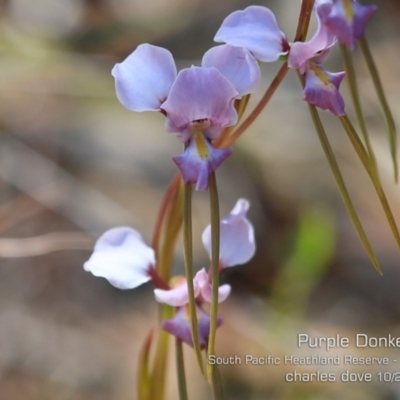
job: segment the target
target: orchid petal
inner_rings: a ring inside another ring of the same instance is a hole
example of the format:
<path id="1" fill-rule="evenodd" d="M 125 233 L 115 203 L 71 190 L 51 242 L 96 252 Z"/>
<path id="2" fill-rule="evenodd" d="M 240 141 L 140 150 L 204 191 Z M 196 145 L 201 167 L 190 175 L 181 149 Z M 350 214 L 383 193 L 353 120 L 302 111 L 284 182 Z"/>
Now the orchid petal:
<path id="1" fill-rule="evenodd" d="M 162 324 L 162 328 L 169 333 L 186 343 L 190 346 L 193 347 L 192 335 L 191 330 L 190 318 L 187 312 L 186 308 L 182 307 L 176 313 L 173 319 L 164 320 Z M 197 307 L 197 311 L 199 334 L 199 342 L 202 349 L 207 346 L 210 328 L 210 316 L 201 309 L 202 308 Z M 222 317 L 218 315 L 217 320 L 217 327 L 221 326 L 222 322 Z"/>
<path id="2" fill-rule="evenodd" d="M 196 184 L 196 190 L 208 190 L 209 181 L 209 175 L 216 170 L 221 163 L 232 154 L 232 148 L 217 149 L 201 134 L 196 134 L 195 137 L 192 137 L 185 151 L 180 155 L 173 157 L 174 161 L 180 169 L 183 179 L 186 184 Z"/>
<path id="3" fill-rule="evenodd" d="M 288 47 L 287 41 L 283 32 L 278 27 L 274 14 L 268 8 L 260 6 L 250 6 L 245 9 L 233 12 L 224 20 L 214 39 L 217 42 L 223 42 L 234 46 L 247 48 L 256 58 L 263 62 L 272 62 L 278 60 L 279 57 L 287 53 Z"/>
<path id="4" fill-rule="evenodd" d="M 254 228 L 247 218 L 246 215 L 250 205 L 248 201 L 244 199 L 239 199 L 233 209 L 225 218 L 221 220 L 220 227 L 220 263 L 223 268 L 229 267 L 246 263 L 253 257 L 255 250 Z M 203 244 L 211 259 L 211 225 L 204 230 L 202 237 Z"/>
<path id="5" fill-rule="evenodd" d="M 189 303 L 189 297 L 187 284 L 186 280 L 174 288 L 169 290 L 155 289 L 154 292 L 156 299 L 158 302 L 167 304 L 174 307 L 180 307 L 185 305 Z M 199 284 L 194 280 L 193 285 L 194 283 L 194 297 L 198 296 L 200 292 Z"/>
<path id="6" fill-rule="evenodd" d="M 366 25 L 371 17 L 377 9 L 375 5 L 364 6 L 359 4 L 355 1 L 351 0 L 332 0 L 331 12 L 325 17 L 324 21 L 328 28 L 337 36 L 339 41 L 343 43 L 353 50 L 355 47 L 357 39 L 361 39 L 364 35 Z"/>
<path id="7" fill-rule="evenodd" d="M 212 285 L 210 284 L 209 277 L 204 267 L 202 270 L 198 271 L 194 279 L 197 283 L 198 287 L 200 288 L 200 292 L 203 300 L 210 303 L 212 298 Z M 218 303 L 225 301 L 229 295 L 231 291 L 231 286 L 227 284 L 219 286 L 218 293 Z"/>
<path id="8" fill-rule="evenodd" d="M 119 227 L 106 231 L 97 241 L 93 253 L 89 259 L 84 265 L 84 269 L 89 272 L 98 277 L 102 277 L 108 280 L 110 284 L 120 289 L 132 289 L 150 280 L 149 271 L 155 263 L 155 259 L 154 250 L 145 244 L 138 232 L 128 227 Z"/>
<path id="9" fill-rule="evenodd" d="M 202 67 L 215 67 L 226 78 L 232 83 L 239 94 L 238 97 L 254 92 L 261 81 L 261 72 L 257 61 L 249 51 L 242 47 L 236 47 L 228 45 L 220 45 L 212 48 L 205 53 L 202 60 Z"/>
<path id="10" fill-rule="evenodd" d="M 308 61 L 312 59 L 316 62 L 315 57 L 320 56 L 321 51 L 326 59 L 328 51 L 337 41 L 336 37 L 332 34 L 330 29 L 323 23 L 324 16 L 330 11 L 330 4 L 323 4 L 316 8 L 316 14 L 318 25 L 317 31 L 309 41 L 305 42 L 296 42 L 291 45 L 291 47 L 288 58 L 288 66 L 294 69 L 298 69 L 301 74 L 304 74 L 306 67 Z"/>
<path id="11" fill-rule="evenodd" d="M 177 73 L 176 67 L 171 53 L 166 49 L 148 44 L 142 44 L 121 63 L 116 64 L 112 71 L 115 81 L 117 96 L 119 100 L 127 109 L 140 112 L 145 111 L 160 111 L 160 105 L 164 102 L 168 95 Z"/>
<path id="12" fill-rule="evenodd" d="M 322 109 L 331 111 L 334 115 L 339 116 L 344 115 L 344 101 L 338 89 L 342 80 L 345 76 L 345 72 L 333 73 L 324 70 L 315 64 L 309 63 L 310 64 L 305 73 L 305 77 L 304 100 L 311 104 L 316 106 Z"/>
<path id="13" fill-rule="evenodd" d="M 233 105 L 233 100 L 238 94 L 233 85 L 215 68 L 193 67 L 180 71 L 167 99 L 161 106 L 167 113 L 166 126 L 166 130 L 172 133 L 176 132 L 181 134 L 179 138 L 182 142 L 186 142 L 190 138 L 189 125 L 192 121 L 205 120 L 210 120 L 210 128 L 203 133 L 210 139 L 214 139 L 218 137 L 222 128 L 236 123 L 237 119 L 237 114 Z"/>

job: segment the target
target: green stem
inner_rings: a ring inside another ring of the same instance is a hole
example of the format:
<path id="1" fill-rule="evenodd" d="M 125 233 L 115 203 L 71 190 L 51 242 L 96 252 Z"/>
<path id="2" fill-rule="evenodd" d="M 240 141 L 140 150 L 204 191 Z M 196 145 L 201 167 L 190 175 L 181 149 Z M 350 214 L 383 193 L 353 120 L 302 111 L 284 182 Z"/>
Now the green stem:
<path id="1" fill-rule="evenodd" d="M 213 371 L 211 387 L 212 387 L 213 400 L 222 400 L 223 398 L 223 393 L 220 375 L 218 365 L 214 365 L 213 367 Z"/>
<path id="2" fill-rule="evenodd" d="M 176 341 L 176 355 L 177 375 L 178 381 L 179 399 L 182 400 L 188 400 L 188 396 L 187 389 L 185 373 L 184 360 L 183 354 L 182 341 L 177 338 Z"/>
<path id="3" fill-rule="evenodd" d="M 210 176 L 210 183 L 209 187 L 210 201 L 211 225 L 211 241 L 212 245 L 211 252 L 212 284 L 212 296 L 210 312 L 210 332 L 207 355 L 215 355 L 215 344 L 217 325 L 218 307 L 219 273 L 220 234 L 220 226 L 219 203 L 218 192 L 215 171 Z M 212 378 L 213 374 L 213 365 L 209 363 L 207 370 L 208 379 L 210 383 L 214 380 Z"/>
<path id="4" fill-rule="evenodd" d="M 191 209 L 192 195 L 192 186 L 189 184 L 184 184 L 183 223 L 183 234 L 184 250 L 185 268 L 189 298 L 189 307 L 193 342 L 194 348 L 201 373 L 204 375 L 204 368 L 199 339 L 198 322 L 197 318 L 195 294 L 194 295 L 193 274 L 193 255 L 192 232 L 192 213 Z"/>
<path id="5" fill-rule="evenodd" d="M 351 55 L 346 45 L 341 44 L 340 47 L 345 66 L 347 76 L 347 80 L 351 97 L 356 115 L 357 121 L 361 130 L 371 164 L 376 170 L 376 163 L 374 153 L 370 141 L 368 132 L 363 113 L 360 100 L 356 76 L 352 60 Z"/>
<path id="6" fill-rule="evenodd" d="M 376 65 L 375 64 L 373 57 L 366 40 L 363 38 L 358 41 L 366 62 L 373 81 L 378 98 L 381 105 L 382 110 L 386 124 L 387 132 L 388 134 L 392 160 L 394 168 L 395 182 L 398 183 L 398 174 L 397 151 L 397 136 L 396 129 L 393 117 L 388 104 L 386 98 Z"/>
<path id="7" fill-rule="evenodd" d="M 381 274 L 383 274 L 378 261 L 367 237 L 353 205 L 349 195 L 335 157 L 329 142 L 315 106 L 309 105 L 309 110 L 315 127 L 325 154 L 333 174 L 346 208 L 355 227 L 362 243 L 368 255 L 376 270 Z"/>
<path id="8" fill-rule="evenodd" d="M 349 138 L 361 161 L 371 180 L 373 184 L 382 206 L 390 226 L 393 234 L 398 245 L 400 248 L 400 237 L 398 229 L 393 215 L 389 204 L 384 191 L 381 184 L 377 171 L 375 167 L 369 163 L 368 155 L 355 130 L 351 122 L 346 115 L 339 118 Z"/>

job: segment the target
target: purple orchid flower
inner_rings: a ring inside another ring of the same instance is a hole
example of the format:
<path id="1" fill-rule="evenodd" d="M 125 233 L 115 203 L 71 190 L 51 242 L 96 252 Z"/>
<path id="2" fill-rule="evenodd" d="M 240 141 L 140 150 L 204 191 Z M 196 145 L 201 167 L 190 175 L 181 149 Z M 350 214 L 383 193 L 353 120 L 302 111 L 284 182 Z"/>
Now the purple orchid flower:
<path id="1" fill-rule="evenodd" d="M 366 26 L 366 25 L 371 17 L 377 9 L 375 5 L 362 6 L 354 0 L 317 0 L 316 6 L 324 7 L 325 11 L 322 16 L 323 22 L 331 31 L 335 35 L 336 35 L 339 41 L 347 46 L 352 50 L 354 50 L 356 45 L 356 40 L 363 38 Z"/>
<path id="2" fill-rule="evenodd" d="M 153 269 L 155 264 L 155 257 L 154 250 L 145 244 L 140 234 L 134 229 L 127 227 L 118 227 L 106 231 L 96 242 L 93 253 L 89 259 L 84 265 L 84 269 L 97 277 L 102 277 L 108 280 L 110 284 L 120 289 L 133 289 L 151 280 L 151 269 Z"/>
<path id="3" fill-rule="evenodd" d="M 245 199 L 239 199 L 229 214 L 221 220 L 220 227 L 220 266 L 221 270 L 230 267 L 243 264 L 249 261 L 254 255 L 256 248 L 254 234 L 254 228 L 246 216 L 251 204 Z M 202 237 L 203 244 L 211 259 L 211 225 L 204 230 Z"/>
<path id="4" fill-rule="evenodd" d="M 237 115 L 233 104 L 233 100 L 253 91 L 262 78 L 256 59 L 245 49 L 231 46 L 217 46 L 204 55 L 202 67 L 193 67 L 180 71 L 178 75 L 172 55 L 168 50 L 147 44 L 142 44 L 121 63 L 115 65 L 111 73 L 115 78 L 117 97 L 126 108 L 133 111 L 159 111 L 166 115 L 166 130 L 171 133 L 176 133 L 178 137 L 186 146 L 184 153 L 173 158 L 181 172 L 185 183 L 196 184 L 196 190 L 206 190 L 208 186 L 208 177 L 232 152 L 232 148 L 216 149 L 211 142 L 218 137 L 224 127 L 236 124 Z"/>
<path id="5" fill-rule="evenodd" d="M 180 307 L 177 311 L 173 319 L 165 320 L 162 323 L 162 328 L 166 331 L 192 347 L 193 347 L 192 333 L 191 330 L 190 315 L 187 307 Z M 203 310 L 197 306 L 199 337 L 200 348 L 203 349 L 207 346 L 210 329 L 210 316 Z M 217 327 L 222 326 L 222 317 L 218 315 L 217 320 Z"/>
<path id="6" fill-rule="evenodd" d="M 273 13 L 267 8 L 259 6 L 250 6 L 244 10 L 232 12 L 223 22 L 214 39 L 216 41 L 247 48 L 258 60 L 265 62 L 277 61 L 282 56 L 286 57 L 290 68 L 298 70 L 305 78 L 305 87 L 303 95 L 304 100 L 322 109 L 329 110 L 336 115 L 344 115 L 344 101 L 338 90 L 340 82 L 343 78 L 343 73 L 334 74 L 324 70 L 320 65 L 327 57 L 330 49 L 338 39 L 324 22 L 333 8 L 325 1 L 321 0 L 314 8 L 318 24 L 317 32 L 308 42 L 297 42 L 289 44 L 284 34 L 279 28 Z"/>
<path id="7" fill-rule="evenodd" d="M 96 276 L 105 278 L 114 286 L 120 289 L 132 289 L 150 281 L 155 285 L 154 293 L 157 301 L 177 308 L 175 318 L 163 322 L 164 329 L 192 346 L 190 326 L 186 310 L 189 300 L 186 278 L 182 277 L 174 278 L 171 283 L 172 288 L 159 277 L 154 267 L 156 262 L 154 250 L 145 244 L 140 234 L 134 229 L 127 227 L 118 227 L 105 232 L 97 241 L 92 255 L 84 265 L 84 269 Z M 240 198 L 230 213 L 221 222 L 221 238 L 221 256 L 220 261 L 221 269 L 245 263 L 253 257 L 255 251 L 254 232 L 253 227 L 246 217 L 249 206 L 249 201 Z M 205 344 L 208 339 L 210 318 L 201 308 L 202 303 L 211 302 L 212 294 L 212 285 L 206 269 L 199 270 L 193 280 L 194 292 L 198 308 L 200 344 Z M 210 227 L 207 227 L 203 233 L 203 242 L 207 252 L 211 255 L 211 236 Z M 232 290 L 229 284 L 219 286 L 219 302 L 226 300 Z M 218 316 L 218 324 L 222 324 L 222 318 Z"/>

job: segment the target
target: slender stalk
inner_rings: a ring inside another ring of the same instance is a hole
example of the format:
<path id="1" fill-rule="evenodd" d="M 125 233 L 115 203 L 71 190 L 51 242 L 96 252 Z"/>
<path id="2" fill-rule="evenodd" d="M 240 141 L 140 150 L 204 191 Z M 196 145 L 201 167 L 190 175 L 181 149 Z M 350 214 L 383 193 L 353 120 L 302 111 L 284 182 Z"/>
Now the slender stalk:
<path id="1" fill-rule="evenodd" d="M 329 142 L 315 106 L 309 105 L 309 110 L 315 127 L 321 143 L 322 147 L 331 169 L 343 200 L 347 210 L 363 245 L 368 255 L 376 270 L 382 275 L 382 271 L 378 261 L 367 237 L 350 198 L 338 165 Z"/>
<path id="2" fill-rule="evenodd" d="M 154 358 L 153 362 L 153 366 L 151 376 L 150 394 L 148 400 L 160 400 L 164 399 L 165 380 L 166 374 L 166 363 L 168 355 L 168 346 L 170 335 L 166 332 L 160 329 Z M 160 315 L 161 319 L 169 319 L 173 317 L 173 308 L 167 305 L 163 305 L 161 309 Z"/>
<path id="3" fill-rule="evenodd" d="M 257 105 L 249 115 L 243 122 L 229 137 L 224 139 L 223 141 L 218 139 L 213 143 L 215 146 L 220 148 L 227 147 L 233 144 L 249 127 L 257 118 L 261 113 L 272 97 L 289 70 L 286 61 L 282 66 L 273 80 L 265 93 L 262 98 Z"/>
<path id="4" fill-rule="evenodd" d="M 400 237 L 396 222 L 387 199 L 384 191 L 381 184 L 377 171 L 369 162 L 368 155 L 355 130 L 347 116 L 346 115 L 339 118 L 351 142 L 359 157 L 371 180 L 373 184 L 380 201 L 393 234 L 398 245 L 400 248 Z"/>
<path id="5" fill-rule="evenodd" d="M 177 338 L 176 341 L 176 358 L 177 372 L 178 384 L 179 396 L 179 400 L 188 400 L 188 396 L 187 389 L 185 372 L 183 352 L 182 343 L 182 341 Z"/>
<path id="6" fill-rule="evenodd" d="M 395 182 L 398 183 L 398 178 L 397 147 L 397 135 L 394 120 L 383 89 L 377 68 L 367 42 L 364 38 L 358 40 L 361 49 L 363 54 L 368 68 L 372 78 L 379 101 L 380 102 L 386 125 L 391 153 L 392 160 L 394 168 Z"/>
<path id="7" fill-rule="evenodd" d="M 210 331 L 207 355 L 215 355 L 215 343 L 217 326 L 218 306 L 219 273 L 219 263 L 220 241 L 220 225 L 219 202 L 217 185 L 215 171 L 210 176 L 210 183 L 209 187 L 210 201 L 211 225 L 211 253 L 212 283 L 212 297 L 210 311 Z M 208 363 L 207 374 L 209 382 L 212 383 L 213 379 L 213 365 Z"/>
<path id="8" fill-rule="evenodd" d="M 355 71 L 350 52 L 346 45 L 340 44 L 341 53 L 344 61 L 347 78 L 348 85 L 354 108 L 358 124 L 361 130 L 371 164 L 376 170 L 376 163 L 374 153 L 370 141 L 368 132 L 363 113 L 360 100 L 359 93 Z"/>
<path id="9" fill-rule="evenodd" d="M 157 217 L 152 240 L 152 247 L 155 252 L 157 261 L 159 259 L 160 243 L 162 231 L 163 223 L 166 217 L 168 209 L 171 204 L 171 200 L 174 196 L 179 187 L 179 183 L 181 179 L 180 173 L 177 173 L 171 182 L 165 194 L 161 203 Z"/>
<path id="10" fill-rule="evenodd" d="M 184 190 L 183 233 L 185 268 L 189 298 L 189 307 L 193 342 L 194 348 L 201 373 L 204 375 L 204 368 L 199 339 L 198 321 L 197 318 L 196 305 L 193 282 L 193 255 L 192 232 L 192 213 L 191 209 L 192 195 L 192 186 L 189 184 L 184 184 Z"/>
<path id="11" fill-rule="evenodd" d="M 151 330 L 148 335 L 140 351 L 138 359 L 139 361 L 138 365 L 138 369 L 137 380 L 138 380 L 137 387 L 137 400 L 149 400 L 149 396 L 151 384 L 149 369 L 149 365 L 150 349 L 153 337 L 154 332 L 155 331 Z"/>
<path id="12" fill-rule="evenodd" d="M 294 41 L 305 41 L 307 34 L 313 7 L 314 5 L 315 0 L 303 0 L 302 3 L 296 32 Z"/>
<path id="13" fill-rule="evenodd" d="M 212 388 L 213 400 L 222 400 L 223 398 L 223 393 L 221 379 L 219 371 L 218 365 L 214 365 L 213 367 L 213 371 L 211 387 Z"/>

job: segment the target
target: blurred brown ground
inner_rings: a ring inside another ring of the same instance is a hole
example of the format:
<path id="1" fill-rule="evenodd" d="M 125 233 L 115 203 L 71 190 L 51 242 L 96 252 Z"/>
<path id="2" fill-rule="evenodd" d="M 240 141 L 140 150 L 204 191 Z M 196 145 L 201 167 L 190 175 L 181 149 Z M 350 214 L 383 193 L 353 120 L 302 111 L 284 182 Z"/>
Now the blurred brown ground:
<path id="1" fill-rule="evenodd" d="M 181 151 L 179 141 L 164 132 L 162 115 L 129 113 L 116 101 L 110 69 L 143 41 L 169 48 L 182 66 L 188 66 L 213 45 L 212 38 L 223 18 L 231 11 L 254 3 L 241 0 L 226 2 L 168 0 L 135 1 L 11 0 L 1 2 L 0 77 L 0 346 L 0 400 L 88 400 L 135 399 L 136 359 L 146 334 L 156 323 L 156 307 L 150 286 L 122 292 L 84 272 L 81 265 L 88 257 L 95 238 L 108 227 L 124 224 L 136 227 L 149 242 L 161 196 L 177 169 L 170 158 Z M 218 350 L 221 355 L 244 354 L 297 354 L 294 337 L 302 330 L 318 335 L 352 335 L 360 330 L 376 335 L 399 332 L 400 304 L 400 281 L 399 254 L 371 185 L 336 121 L 328 115 L 323 116 L 352 197 L 385 272 L 382 278 L 371 267 L 341 201 L 307 113 L 296 78 L 292 73 L 261 117 L 235 147 L 235 155 L 218 170 L 222 214 L 227 213 L 240 196 L 252 201 L 250 216 L 257 229 L 258 254 L 249 265 L 229 271 L 225 279 L 234 286 L 234 295 L 220 308 L 226 322 L 219 332 Z M 292 245 L 299 213 L 307 208 L 323 209 L 334 216 L 338 242 L 328 270 L 308 299 L 305 318 L 300 321 L 277 315 L 269 301 L 274 281 Z M 228 399 L 244 398 L 255 399 L 340 399 L 348 397 L 348 385 L 283 385 L 284 368 L 222 367 Z M 399 26 L 400 11 L 398 1 L 381 1 L 368 33 L 395 118 L 400 127 Z M 368 122 L 383 181 L 396 218 L 400 222 L 399 187 L 394 185 L 388 147 L 377 102 L 360 54 L 354 54 Z M 380 385 L 352 384 L 351 399 L 400 399 L 400 390 L 393 384 Z M 195 242 L 198 268 L 208 261 L 198 238 L 208 222 L 207 194 L 195 194 Z M 283 30 L 292 38 L 298 9 L 291 0 L 257 2 L 272 7 Z M 210 398 L 188 352 L 193 399 Z M 250 110 L 273 77 L 276 66 L 263 66 L 264 86 L 251 99 Z M 173 361 L 171 361 L 168 399 L 176 399 Z M 337 53 L 331 55 L 332 70 L 341 69 Z M 178 247 L 176 271 L 182 272 L 182 253 Z M 397 349 L 389 355 L 400 357 Z"/>

